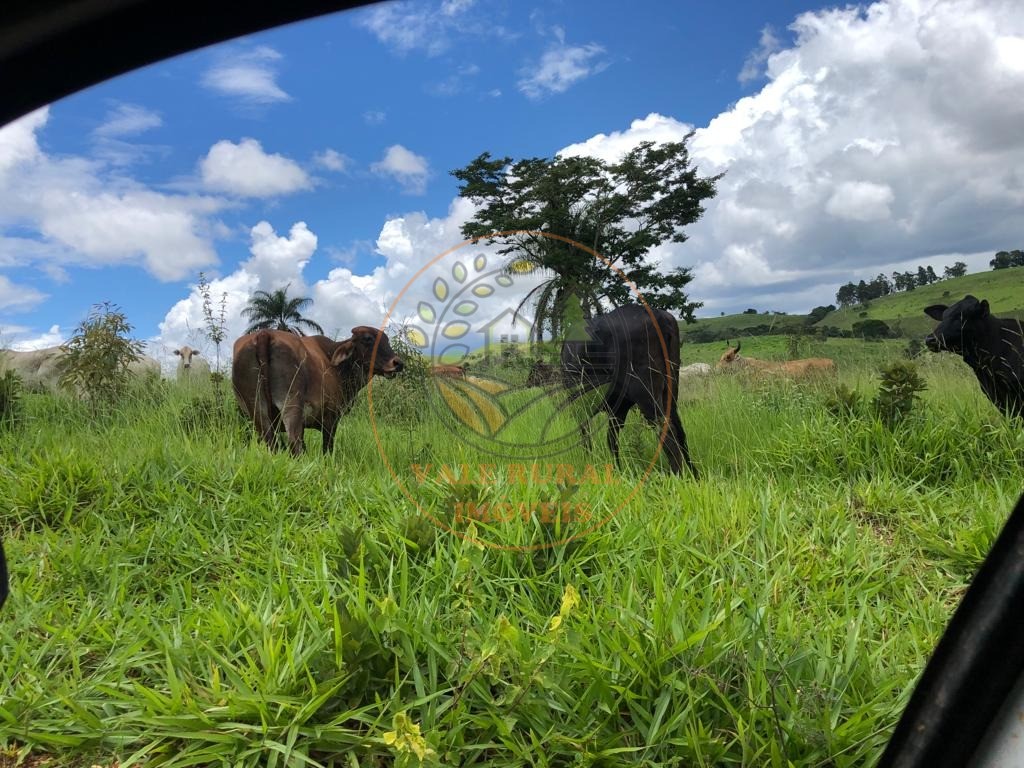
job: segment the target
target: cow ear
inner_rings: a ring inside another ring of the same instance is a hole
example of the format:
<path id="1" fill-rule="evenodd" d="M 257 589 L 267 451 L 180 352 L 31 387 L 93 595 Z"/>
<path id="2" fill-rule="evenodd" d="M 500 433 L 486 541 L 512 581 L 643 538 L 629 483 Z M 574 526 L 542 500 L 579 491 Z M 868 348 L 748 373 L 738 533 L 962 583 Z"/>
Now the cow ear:
<path id="1" fill-rule="evenodd" d="M 192 351 L 193 356 L 200 356 L 200 352 L 195 350 Z"/>
<path id="2" fill-rule="evenodd" d="M 977 313 L 979 318 L 984 318 L 988 316 L 990 312 L 989 302 L 986 300 L 982 300 L 979 304 Z"/>
<path id="3" fill-rule="evenodd" d="M 941 321 L 945 312 L 948 307 L 945 305 L 932 305 L 923 309 L 924 313 L 936 321 Z"/>
<path id="4" fill-rule="evenodd" d="M 330 359 L 331 364 L 337 366 L 350 358 L 353 353 L 355 346 L 351 339 L 338 344 Z"/>
<path id="5" fill-rule="evenodd" d="M 174 353 L 177 356 L 181 356 L 181 354 L 180 350 L 176 349 L 175 348 Z"/>

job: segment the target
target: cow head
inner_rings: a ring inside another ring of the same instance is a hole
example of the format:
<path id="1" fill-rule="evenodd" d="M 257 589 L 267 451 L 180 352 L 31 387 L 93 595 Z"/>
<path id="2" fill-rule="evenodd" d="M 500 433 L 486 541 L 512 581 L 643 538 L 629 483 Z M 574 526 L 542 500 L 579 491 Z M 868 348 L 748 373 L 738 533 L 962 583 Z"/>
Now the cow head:
<path id="1" fill-rule="evenodd" d="M 729 348 L 721 357 L 719 361 L 719 367 L 729 366 L 736 363 L 740 360 L 739 353 L 741 347 L 741 343 L 739 340 L 735 348 Z"/>
<path id="2" fill-rule="evenodd" d="M 990 316 L 988 300 L 979 300 L 970 294 L 951 306 L 941 305 L 933 305 L 923 309 L 926 314 L 940 323 L 924 340 L 927 348 L 934 352 L 945 350 L 956 353 L 962 353 L 966 344 L 982 330 L 982 326 Z"/>
<path id="3" fill-rule="evenodd" d="M 189 369 L 191 366 L 193 356 L 200 356 L 200 352 L 188 346 L 184 346 L 174 350 L 174 355 L 181 357 L 182 368 Z"/>
<path id="4" fill-rule="evenodd" d="M 338 365 L 351 359 L 366 372 L 391 378 L 404 369 L 403 363 L 391 347 L 388 336 L 374 327 L 359 326 L 352 329 L 352 337 L 338 345 L 331 357 L 331 365 Z M 374 345 L 378 345 L 374 356 Z M 372 363 L 373 369 L 369 371 Z"/>

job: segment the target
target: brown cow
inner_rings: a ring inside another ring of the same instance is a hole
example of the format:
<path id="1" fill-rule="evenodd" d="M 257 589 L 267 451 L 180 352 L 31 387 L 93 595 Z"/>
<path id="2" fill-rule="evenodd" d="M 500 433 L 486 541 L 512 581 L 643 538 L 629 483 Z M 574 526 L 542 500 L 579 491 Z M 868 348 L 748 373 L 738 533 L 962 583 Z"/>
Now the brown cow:
<path id="1" fill-rule="evenodd" d="M 728 350 L 722 355 L 718 364 L 718 370 L 745 370 L 772 375 L 803 377 L 831 373 L 835 372 L 835 363 L 831 359 L 823 358 L 812 358 L 780 362 L 780 361 L 763 360 L 739 355 L 741 344 L 738 340 L 737 346 Z"/>
<path id="2" fill-rule="evenodd" d="M 292 454 L 298 455 L 304 451 L 303 430 L 307 427 L 321 430 L 325 454 L 333 449 L 335 431 L 339 420 L 351 407 L 357 395 L 373 374 L 391 378 L 403 369 L 403 363 L 392 349 L 387 335 L 371 327 L 360 326 L 353 328 L 351 338 L 337 342 L 321 335 L 300 336 L 287 331 L 263 330 L 243 336 L 236 341 L 233 349 L 232 380 L 236 396 L 243 411 L 254 423 L 263 440 L 273 449 L 283 425 Z"/>
<path id="3" fill-rule="evenodd" d="M 431 376 L 440 376 L 465 379 L 465 367 L 453 365 L 433 365 L 430 369 Z"/>

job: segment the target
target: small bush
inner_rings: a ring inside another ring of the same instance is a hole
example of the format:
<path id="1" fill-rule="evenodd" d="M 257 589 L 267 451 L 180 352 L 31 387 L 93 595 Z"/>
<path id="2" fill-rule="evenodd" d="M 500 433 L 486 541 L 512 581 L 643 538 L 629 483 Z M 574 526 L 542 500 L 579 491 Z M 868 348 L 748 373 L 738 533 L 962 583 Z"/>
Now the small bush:
<path id="1" fill-rule="evenodd" d="M 879 392 L 873 400 L 873 406 L 878 417 L 887 426 L 892 427 L 910 415 L 918 398 L 919 393 L 926 389 L 926 385 L 919 375 L 915 365 L 909 362 L 896 362 L 882 368 Z"/>
<path id="2" fill-rule="evenodd" d="M 838 418 L 846 418 L 857 414 L 861 409 L 863 399 L 861 395 L 843 384 L 839 384 L 834 391 L 825 401 L 825 407 L 832 415 Z"/>
<path id="3" fill-rule="evenodd" d="M 19 423 L 23 414 L 23 402 L 21 398 L 23 389 L 21 379 L 14 371 L 8 370 L 0 379 L 0 429 L 11 429 Z"/>
<path id="4" fill-rule="evenodd" d="M 94 305 L 89 315 L 76 329 L 71 339 L 62 348 L 66 353 L 66 361 L 60 383 L 80 393 L 92 407 L 94 413 L 112 408 L 121 402 L 128 388 L 130 374 L 127 366 L 142 355 L 142 343 L 129 337 L 133 328 L 122 311 L 110 302 Z"/>
<path id="5" fill-rule="evenodd" d="M 913 359 L 917 357 L 922 353 L 924 346 L 920 339 L 916 338 L 911 338 L 903 352 L 904 356 L 908 359 Z"/>

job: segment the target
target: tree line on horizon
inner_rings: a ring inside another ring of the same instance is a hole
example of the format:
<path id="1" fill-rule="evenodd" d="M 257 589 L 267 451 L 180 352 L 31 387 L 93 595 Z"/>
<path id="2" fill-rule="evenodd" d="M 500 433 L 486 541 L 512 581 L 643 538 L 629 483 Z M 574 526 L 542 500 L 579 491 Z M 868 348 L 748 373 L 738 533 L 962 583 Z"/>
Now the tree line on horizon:
<path id="1" fill-rule="evenodd" d="M 842 308 L 866 303 L 872 300 L 896 293 L 913 291 L 917 288 L 932 284 L 939 281 L 963 276 L 967 274 L 967 264 L 958 260 L 953 265 L 945 267 L 941 278 L 931 265 L 918 267 L 916 271 L 893 272 L 891 278 L 882 273 L 870 281 L 860 280 L 857 284 L 851 281 L 839 288 L 836 294 L 837 305 Z"/>

